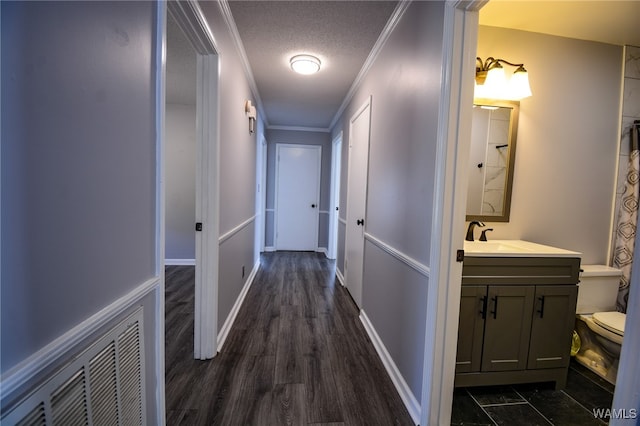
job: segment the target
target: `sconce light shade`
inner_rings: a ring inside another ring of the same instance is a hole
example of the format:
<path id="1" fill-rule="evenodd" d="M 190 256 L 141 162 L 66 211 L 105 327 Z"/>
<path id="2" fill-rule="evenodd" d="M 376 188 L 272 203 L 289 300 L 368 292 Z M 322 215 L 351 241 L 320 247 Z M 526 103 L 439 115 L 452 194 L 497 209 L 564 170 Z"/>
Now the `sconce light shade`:
<path id="1" fill-rule="evenodd" d="M 524 64 L 514 64 L 502 59 L 495 59 L 490 57 L 484 63 L 479 57 L 477 60 L 479 64 L 476 68 L 476 76 L 474 97 L 487 99 L 518 100 L 528 97 L 532 95 L 528 79 L 528 74 L 523 65 Z M 510 79 L 507 79 L 502 63 L 518 67 Z"/>
<path id="2" fill-rule="evenodd" d="M 314 56 L 308 55 L 296 55 L 291 58 L 290 61 L 291 68 L 296 72 L 300 74 L 307 75 L 313 74 L 319 71 L 321 63 L 319 59 Z"/>
<path id="3" fill-rule="evenodd" d="M 507 92 L 508 82 L 504 68 L 498 64 L 497 66 L 493 68 L 488 71 L 485 83 L 484 82 L 485 89 L 491 96 L 500 99 L 502 99 L 509 94 Z"/>
<path id="4" fill-rule="evenodd" d="M 528 97 L 533 96 L 530 88 L 528 76 L 528 72 L 521 65 L 514 73 L 511 78 L 509 82 L 509 91 L 514 99 L 519 100 Z"/>

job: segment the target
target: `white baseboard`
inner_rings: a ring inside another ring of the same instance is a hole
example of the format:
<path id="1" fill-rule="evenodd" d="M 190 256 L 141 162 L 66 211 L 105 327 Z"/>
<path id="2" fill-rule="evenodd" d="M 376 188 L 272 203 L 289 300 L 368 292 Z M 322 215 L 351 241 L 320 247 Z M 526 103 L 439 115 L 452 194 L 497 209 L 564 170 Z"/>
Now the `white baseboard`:
<path id="1" fill-rule="evenodd" d="M 421 414 L 421 409 L 420 405 L 388 352 L 382 341 L 367 316 L 364 310 L 360 310 L 360 319 L 378 354 L 384 365 L 386 370 L 389 375 L 414 422 L 418 426 Z"/>
<path id="2" fill-rule="evenodd" d="M 165 265 L 168 266 L 195 266 L 197 260 L 193 259 L 165 259 Z"/>
<path id="3" fill-rule="evenodd" d="M 276 250 L 277 249 L 273 246 L 266 246 L 264 250 L 266 252 L 275 252 Z"/>
<path id="4" fill-rule="evenodd" d="M 328 257 L 328 252 L 327 248 L 323 247 L 318 247 L 315 251 L 318 253 L 322 253 L 326 256 L 324 257 Z"/>
<path id="5" fill-rule="evenodd" d="M 254 266 L 245 283 L 238 297 L 218 334 L 217 341 L 217 351 L 219 352 L 224 344 L 239 311 L 248 291 L 251 286 L 261 263 L 258 261 Z"/>
<path id="6" fill-rule="evenodd" d="M 3 400 L 24 385 L 30 382 L 60 359 L 64 355 L 73 350 L 107 324 L 120 316 L 128 309 L 137 303 L 150 293 L 161 287 L 162 277 L 155 277 L 140 285 L 132 291 L 109 305 L 62 335 L 3 374 L 0 383 L 0 399 Z"/>
<path id="7" fill-rule="evenodd" d="M 343 276 L 341 271 L 336 267 L 336 276 L 340 284 L 344 287 L 345 287 L 345 283 L 344 276 Z"/>

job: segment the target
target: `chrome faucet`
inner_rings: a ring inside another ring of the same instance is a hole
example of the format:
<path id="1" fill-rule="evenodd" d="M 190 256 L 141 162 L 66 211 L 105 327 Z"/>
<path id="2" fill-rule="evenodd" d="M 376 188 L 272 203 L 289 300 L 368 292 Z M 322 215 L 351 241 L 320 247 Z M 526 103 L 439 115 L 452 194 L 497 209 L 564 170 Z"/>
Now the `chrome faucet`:
<path id="1" fill-rule="evenodd" d="M 475 226 L 483 227 L 486 225 L 482 222 L 478 221 L 471 221 L 469 224 L 465 240 L 468 241 L 474 241 L 474 230 Z"/>

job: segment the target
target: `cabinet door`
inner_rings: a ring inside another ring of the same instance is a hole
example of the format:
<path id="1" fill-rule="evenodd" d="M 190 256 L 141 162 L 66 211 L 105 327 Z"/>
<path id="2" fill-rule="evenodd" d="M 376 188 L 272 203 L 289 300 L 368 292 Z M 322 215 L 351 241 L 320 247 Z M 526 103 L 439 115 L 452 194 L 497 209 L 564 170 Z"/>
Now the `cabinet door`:
<path id="1" fill-rule="evenodd" d="M 569 365 L 572 333 L 574 328 L 577 292 L 577 285 L 551 285 L 549 286 L 536 286 L 530 345 L 527 368 L 533 369 L 565 367 Z"/>
<path id="2" fill-rule="evenodd" d="M 532 312 L 534 296 L 534 286 L 488 286 L 488 306 L 485 324 L 485 333 L 482 358 L 482 371 L 499 371 L 522 370 L 526 368 L 532 317 Z"/>
<path id="3" fill-rule="evenodd" d="M 484 327 L 484 313 L 486 312 L 487 286 L 462 286 L 461 291 L 461 295 L 456 362 L 456 373 L 471 372 L 480 372 Z"/>

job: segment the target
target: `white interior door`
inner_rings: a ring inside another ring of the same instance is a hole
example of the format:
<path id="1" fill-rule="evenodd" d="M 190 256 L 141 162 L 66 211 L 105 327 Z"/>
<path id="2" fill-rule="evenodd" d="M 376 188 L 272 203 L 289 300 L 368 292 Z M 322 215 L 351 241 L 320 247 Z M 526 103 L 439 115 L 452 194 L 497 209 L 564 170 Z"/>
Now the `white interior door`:
<path id="1" fill-rule="evenodd" d="M 338 226 L 339 220 L 340 185 L 341 173 L 342 134 L 342 131 L 333 141 L 332 146 L 331 179 L 329 217 L 329 232 L 327 256 L 330 259 L 336 259 L 337 255 Z"/>
<path id="2" fill-rule="evenodd" d="M 295 250 L 304 251 L 317 249 L 319 213 L 321 146 L 311 145 L 300 145 L 278 144 L 276 148 L 277 156 L 276 185 L 276 250 Z"/>
<path id="3" fill-rule="evenodd" d="M 364 239 L 365 229 L 368 163 L 369 151 L 371 97 L 353 116 L 350 121 L 348 186 L 347 205 L 346 247 L 345 256 L 345 278 L 346 286 L 358 307 L 362 307 L 363 269 L 364 257 Z"/>

